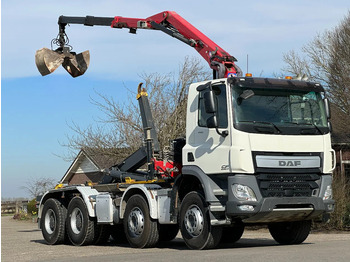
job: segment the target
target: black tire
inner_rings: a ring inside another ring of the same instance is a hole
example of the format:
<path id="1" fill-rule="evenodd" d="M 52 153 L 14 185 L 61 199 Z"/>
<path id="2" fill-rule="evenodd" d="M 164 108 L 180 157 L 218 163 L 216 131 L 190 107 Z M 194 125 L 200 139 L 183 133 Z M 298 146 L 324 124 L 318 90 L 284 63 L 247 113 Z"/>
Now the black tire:
<path id="1" fill-rule="evenodd" d="M 122 224 L 116 224 L 111 227 L 111 234 L 113 241 L 117 244 L 123 244 L 128 243 L 128 241 L 126 237 L 126 235 L 124 231 L 124 225 Z"/>
<path id="2" fill-rule="evenodd" d="M 129 243 L 132 247 L 141 248 L 145 248 L 154 247 L 158 243 L 159 237 L 158 225 L 157 221 L 151 219 L 148 205 L 144 198 L 140 195 L 134 195 L 128 200 L 124 216 L 124 229 L 127 239 Z"/>
<path id="3" fill-rule="evenodd" d="M 228 227 L 224 227 L 223 230 L 221 240 L 220 242 L 223 243 L 230 243 L 232 244 L 238 241 L 242 236 L 244 232 L 244 224 L 240 222 L 241 223 L 237 223 L 232 226 Z"/>
<path id="4" fill-rule="evenodd" d="M 309 220 L 307 221 L 285 222 L 277 223 L 273 223 L 268 226 L 270 233 L 274 239 L 276 241 L 280 244 L 284 245 L 299 244 L 303 242 L 308 236 L 310 232 L 311 226 L 311 221 Z"/>
<path id="5" fill-rule="evenodd" d="M 215 248 L 219 243 L 221 238 L 222 232 L 222 227 L 212 227 L 210 223 L 209 210 L 207 205 L 204 200 L 203 196 L 197 192 L 189 192 L 184 198 L 181 204 L 180 211 L 180 228 L 182 236 L 187 246 L 192 249 L 206 249 Z"/>
<path id="6" fill-rule="evenodd" d="M 111 233 L 111 226 L 109 225 L 97 225 L 95 221 L 95 234 L 93 242 L 93 244 L 100 245 L 107 243 L 110 237 Z"/>
<path id="7" fill-rule="evenodd" d="M 65 225 L 67 213 L 66 207 L 60 202 L 56 199 L 50 198 L 44 204 L 44 205 L 40 222 L 40 226 L 42 231 L 43 236 L 47 243 L 51 245 L 60 244 L 64 243 L 65 239 Z"/>
<path id="8" fill-rule="evenodd" d="M 70 202 L 68 206 L 67 217 L 67 230 L 69 239 L 73 245 L 79 246 L 92 244 L 94 240 L 95 236 L 95 223 L 93 218 L 89 217 L 88 211 L 86 206 L 82 198 L 78 197 L 74 197 Z"/>
<path id="9" fill-rule="evenodd" d="M 174 239 L 177 235 L 179 231 L 179 225 L 177 224 L 160 224 L 159 227 L 159 241 L 170 241 Z"/>

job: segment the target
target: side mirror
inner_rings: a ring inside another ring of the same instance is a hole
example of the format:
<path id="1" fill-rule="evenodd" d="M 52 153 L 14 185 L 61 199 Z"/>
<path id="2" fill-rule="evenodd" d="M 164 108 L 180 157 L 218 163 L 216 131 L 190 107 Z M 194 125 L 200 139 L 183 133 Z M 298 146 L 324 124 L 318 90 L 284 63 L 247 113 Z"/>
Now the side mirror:
<path id="1" fill-rule="evenodd" d="M 210 128 L 216 128 L 218 127 L 218 123 L 216 115 L 214 115 L 210 117 L 207 119 L 207 127 Z"/>
<path id="2" fill-rule="evenodd" d="M 216 99 L 213 91 L 211 90 L 205 93 L 204 94 L 204 101 L 205 109 L 206 113 L 210 114 L 212 113 L 216 113 L 216 107 L 217 109 L 216 103 Z"/>
<path id="3" fill-rule="evenodd" d="M 332 118 L 331 117 L 330 106 L 329 101 L 326 97 L 324 100 L 325 107 L 327 118 L 328 119 Z"/>

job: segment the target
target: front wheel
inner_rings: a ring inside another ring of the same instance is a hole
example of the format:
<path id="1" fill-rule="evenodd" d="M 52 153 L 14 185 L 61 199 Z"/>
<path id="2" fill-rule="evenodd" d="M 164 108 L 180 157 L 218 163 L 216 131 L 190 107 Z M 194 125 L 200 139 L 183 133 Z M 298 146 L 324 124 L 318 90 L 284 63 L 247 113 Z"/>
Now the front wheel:
<path id="1" fill-rule="evenodd" d="M 192 249 L 207 249 L 216 247 L 220 241 L 222 233 L 222 227 L 212 227 L 210 223 L 209 212 L 208 206 L 205 202 L 204 198 L 197 192 L 189 192 L 184 198 L 181 204 L 180 211 L 180 228 L 182 236 L 187 246 Z"/>
<path id="2" fill-rule="evenodd" d="M 133 195 L 127 202 L 126 208 L 124 216 L 124 229 L 127 239 L 129 243 L 132 247 L 141 248 L 154 247 L 158 242 L 159 238 L 158 223 L 150 217 L 150 214 L 148 205 L 144 198 L 140 195 Z"/>
<path id="3" fill-rule="evenodd" d="M 311 220 L 306 221 L 284 222 L 277 223 L 273 223 L 268 226 L 270 233 L 275 240 L 276 241 L 280 244 L 287 245 L 295 244 L 299 244 L 303 242 L 308 236 L 310 232 L 311 226 Z"/>

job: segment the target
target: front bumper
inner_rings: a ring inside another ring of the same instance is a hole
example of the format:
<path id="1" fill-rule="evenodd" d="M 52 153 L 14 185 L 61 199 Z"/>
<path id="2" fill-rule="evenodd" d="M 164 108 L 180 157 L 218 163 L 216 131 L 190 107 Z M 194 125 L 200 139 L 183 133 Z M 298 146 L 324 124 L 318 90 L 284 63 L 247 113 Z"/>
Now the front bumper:
<path id="1" fill-rule="evenodd" d="M 240 219 L 246 223 L 267 223 L 274 222 L 293 221 L 314 219 L 319 217 L 334 210 L 334 205 L 335 201 L 331 199 L 324 200 L 323 197 L 325 193 L 327 186 L 332 184 L 332 180 L 330 175 L 325 175 L 321 176 L 316 193 L 309 196 L 263 196 L 255 175 L 246 175 L 240 174 L 228 178 L 228 200 L 226 203 L 226 216 L 232 219 Z M 233 193 L 232 188 L 233 184 L 240 184 L 250 187 L 255 194 L 257 201 L 244 201 L 237 199 Z"/>
<path id="2" fill-rule="evenodd" d="M 333 212 L 334 208 L 334 200 L 328 200 L 324 201 L 318 197 L 305 197 L 301 198 L 297 197 L 290 198 L 284 197 L 286 198 L 263 198 L 260 202 L 244 201 L 228 201 L 226 204 L 226 216 L 233 218 L 239 218 L 246 223 L 262 223 L 275 222 L 307 220 L 316 218 L 325 213 Z M 252 210 L 241 210 L 240 206 L 252 206 Z"/>

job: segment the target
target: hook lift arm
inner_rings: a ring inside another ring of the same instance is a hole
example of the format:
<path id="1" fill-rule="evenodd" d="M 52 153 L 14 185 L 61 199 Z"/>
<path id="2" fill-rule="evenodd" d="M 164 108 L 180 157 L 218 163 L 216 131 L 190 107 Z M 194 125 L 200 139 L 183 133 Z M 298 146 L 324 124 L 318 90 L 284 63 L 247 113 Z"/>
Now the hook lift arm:
<path id="1" fill-rule="evenodd" d="M 165 11 L 144 19 L 136 18 L 128 18 L 119 16 L 113 17 L 96 17 L 92 16 L 80 17 L 60 16 L 58 21 L 59 27 L 59 35 L 55 42 L 59 47 L 51 57 L 48 54 L 51 50 L 44 48 L 37 51 L 36 58 L 37 66 L 41 74 L 44 75 L 51 73 L 60 65 L 61 59 L 65 69 L 74 77 L 84 74 L 87 69 L 89 62 L 89 53 L 86 51 L 77 55 L 69 51 L 71 48 L 68 44 L 68 39 L 65 33 L 65 28 L 67 24 L 82 24 L 86 26 L 110 26 L 113 28 L 129 28 L 129 32 L 135 34 L 137 29 L 146 29 L 159 30 L 181 41 L 194 48 L 208 63 L 213 70 L 213 79 L 227 77 L 231 75 L 236 75 L 241 76 L 243 71 L 235 64 L 236 58 L 232 56 L 215 43 L 191 24 L 174 11 Z M 61 57 L 57 63 L 52 63 L 55 55 Z"/>

